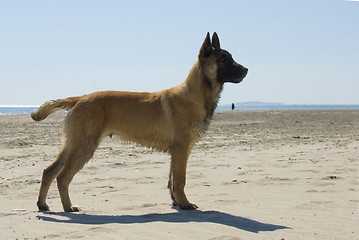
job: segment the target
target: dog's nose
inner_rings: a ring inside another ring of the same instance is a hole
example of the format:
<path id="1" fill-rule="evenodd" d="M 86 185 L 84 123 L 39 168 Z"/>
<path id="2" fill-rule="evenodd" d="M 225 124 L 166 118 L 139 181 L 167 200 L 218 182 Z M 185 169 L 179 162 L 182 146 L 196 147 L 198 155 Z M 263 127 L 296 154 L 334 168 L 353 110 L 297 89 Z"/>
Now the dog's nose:
<path id="1" fill-rule="evenodd" d="M 248 68 L 244 68 L 244 78 L 246 76 L 248 72 Z"/>

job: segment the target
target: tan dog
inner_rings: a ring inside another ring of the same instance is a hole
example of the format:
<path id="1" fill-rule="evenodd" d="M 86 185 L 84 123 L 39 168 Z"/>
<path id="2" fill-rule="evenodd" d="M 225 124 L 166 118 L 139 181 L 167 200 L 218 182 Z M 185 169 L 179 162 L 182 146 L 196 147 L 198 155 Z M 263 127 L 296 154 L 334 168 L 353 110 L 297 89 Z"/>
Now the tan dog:
<path id="1" fill-rule="evenodd" d="M 70 110 L 66 118 L 64 129 L 64 144 L 55 162 L 44 170 L 37 205 L 40 211 L 50 210 L 45 200 L 50 186 L 56 177 L 59 191 L 64 210 L 68 212 L 79 211 L 80 209 L 72 204 L 69 197 L 68 188 L 74 176 L 92 156 L 103 138 L 113 134 L 118 134 L 121 138 L 135 142 L 148 147 L 171 153 L 171 162 L 168 186 L 174 205 L 178 205 L 182 209 L 194 209 L 198 207 L 188 201 L 184 191 L 186 176 L 187 161 L 192 148 L 201 138 L 207 129 L 218 101 L 225 82 L 239 83 L 246 75 L 248 70 L 234 61 L 230 53 L 221 49 L 218 37 L 214 32 L 211 42 L 209 32 L 200 50 L 198 60 L 192 68 L 185 82 L 180 85 L 170 89 L 153 93 L 145 93 L 114 91 L 96 92 L 78 97 L 73 97 L 46 102 L 35 112 L 31 116 L 36 122 L 44 119 L 50 114 L 62 109 Z"/>

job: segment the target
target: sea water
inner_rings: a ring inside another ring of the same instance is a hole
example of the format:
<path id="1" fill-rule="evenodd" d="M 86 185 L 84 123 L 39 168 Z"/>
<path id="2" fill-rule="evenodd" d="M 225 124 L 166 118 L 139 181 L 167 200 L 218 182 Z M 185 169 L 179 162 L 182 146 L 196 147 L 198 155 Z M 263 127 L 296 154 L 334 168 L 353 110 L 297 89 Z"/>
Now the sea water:
<path id="1" fill-rule="evenodd" d="M 0 114 L 29 114 L 36 111 L 38 108 L 38 106 L 0 106 Z"/>
<path id="2" fill-rule="evenodd" d="M 238 104 L 236 105 L 235 106 L 235 110 L 316 110 L 337 109 L 359 109 L 359 105 L 298 105 L 288 105 L 284 104 L 272 105 L 264 105 L 266 104 L 260 105 L 242 104 Z M 221 111 L 232 110 L 230 105 L 226 105 L 222 106 L 218 106 L 216 110 Z"/>

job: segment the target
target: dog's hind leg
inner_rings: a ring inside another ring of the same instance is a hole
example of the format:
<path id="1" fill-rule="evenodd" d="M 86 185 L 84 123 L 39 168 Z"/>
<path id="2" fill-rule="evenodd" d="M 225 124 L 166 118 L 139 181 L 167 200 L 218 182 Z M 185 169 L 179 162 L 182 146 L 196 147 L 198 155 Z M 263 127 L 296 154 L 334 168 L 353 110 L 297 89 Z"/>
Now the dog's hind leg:
<path id="1" fill-rule="evenodd" d="M 93 155 L 98 145 L 97 141 L 85 140 L 84 142 L 71 150 L 68 154 L 68 158 L 65 165 L 60 173 L 57 177 L 57 182 L 62 204 L 64 211 L 69 212 L 76 212 L 81 211 L 79 207 L 72 205 L 69 195 L 69 186 L 75 174 L 81 169 L 82 169 L 85 164 Z"/>
<path id="2" fill-rule="evenodd" d="M 174 203 L 179 205 L 181 209 L 189 210 L 198 208 L 196 205 L 189 202 L 185 194 L 184 190 L 186 179 L 186 172 L 187 162 L 190 152 L 189 147 L 183 146 L 177 146 L 171 150 L 172 157 L 171 162 L 170 184 L 172 181 L 172 189 L 170 190 L 172 199 L 174 199 Z"/>
<path id="3" fill-rule="evenodd" d="M 42 180 L 38 198 L 37 205 L 40 211 L 48 211 L 49 209 L 48 205 L 46 203 L 46 197 L 51 184 L 62 169 L 65 164 L 67 156 L 67 150 L 64 148 L 58 155 L 56 160 L 50 166 L 46 168 L 43 172 Z"/>

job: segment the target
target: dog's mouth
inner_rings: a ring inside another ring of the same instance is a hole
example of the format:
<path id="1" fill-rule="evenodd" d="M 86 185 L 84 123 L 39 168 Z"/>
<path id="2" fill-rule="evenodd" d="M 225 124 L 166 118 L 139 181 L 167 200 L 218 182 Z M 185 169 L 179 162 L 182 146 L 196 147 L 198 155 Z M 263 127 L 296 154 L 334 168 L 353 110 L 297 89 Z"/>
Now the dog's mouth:
<path id="1" fill-rule="evenodd" d="M 238 83 L 242 82 L 244 78 L 224 78 L 224 80 L 223 78 L 224 82 L 237 83 Z"/>

